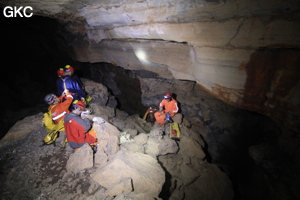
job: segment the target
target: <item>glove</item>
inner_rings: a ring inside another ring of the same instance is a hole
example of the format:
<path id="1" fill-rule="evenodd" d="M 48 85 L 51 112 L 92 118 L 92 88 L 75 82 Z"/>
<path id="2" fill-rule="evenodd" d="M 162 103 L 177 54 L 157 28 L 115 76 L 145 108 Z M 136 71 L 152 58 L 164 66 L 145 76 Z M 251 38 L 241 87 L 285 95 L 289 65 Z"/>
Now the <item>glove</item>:
<path id="1" fill-rule="evenodd" d="M 93 120 L 93 122 L 101 123 L 105 123 L 105 120 L 103 118 L 99 117 L 94 117 Z"/>
<path id="2" fill-rule="evenodd" d="M 90 115 L 88 113 L 82 112 L 81 115 L 82 118 L 86 118 Z"/>
<path id="3" fill-rule="evenodd" d="M 87 104 L 84 98 L 80 98 L 82 99 L 80 100 L 84 102 L 84 104 Z"/>
<path id="4" fill-rule="evenodd" d="M 65 89 L 63 93 L 67 96 L 67 95 L 71 95 L 71 94 L 68 89 Z"/>

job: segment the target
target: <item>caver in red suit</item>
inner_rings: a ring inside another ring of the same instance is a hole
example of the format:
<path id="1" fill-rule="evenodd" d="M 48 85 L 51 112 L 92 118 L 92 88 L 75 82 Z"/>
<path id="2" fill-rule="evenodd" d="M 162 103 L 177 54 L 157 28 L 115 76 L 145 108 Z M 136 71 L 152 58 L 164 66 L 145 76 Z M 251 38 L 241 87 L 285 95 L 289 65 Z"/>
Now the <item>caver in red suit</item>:
<path id="1" fill-rule="evenodd" d="M 71 113 L 65 115 L 64 121 L 64 125 L 67 138 L 69 144 L 71 148 L 76 149 L 81 147 L 86 143 L 90 143 L 88 144 L 93 145 L 97 143 L 96 134 L 94 130 L 90 130 L 92 126 L 92 122 L 89 119 L 85 118 L 83 119 L 81 116 L 81 112 L 85 110 L 85 106 L 84 102 L 76 100 L 77 101 L 74 101 L 71 107 Z"/>

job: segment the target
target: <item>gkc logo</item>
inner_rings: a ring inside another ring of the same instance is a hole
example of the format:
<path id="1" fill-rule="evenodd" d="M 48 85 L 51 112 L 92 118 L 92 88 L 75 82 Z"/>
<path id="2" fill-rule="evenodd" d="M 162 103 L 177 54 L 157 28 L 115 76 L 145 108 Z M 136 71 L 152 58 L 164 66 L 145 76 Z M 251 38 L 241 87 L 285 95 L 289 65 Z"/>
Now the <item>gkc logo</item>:
<path id="1" fill-rule="evenodd" d="M 28 18 L 32 16 L 33 15 L 32 10 L 33 12 L 33 8 L 30 6 L 25 6 L 23 9 L 23 6 L 18 7 L 14 6 L 15 7 L 7 6 L 6 6 L 3 11 L 4 16 L 8 18 L 12 17 L 16 17 L 18 16 L 23 17 L 23 16 Z M 32 11 L 27 11 L 30 10 Z"/>

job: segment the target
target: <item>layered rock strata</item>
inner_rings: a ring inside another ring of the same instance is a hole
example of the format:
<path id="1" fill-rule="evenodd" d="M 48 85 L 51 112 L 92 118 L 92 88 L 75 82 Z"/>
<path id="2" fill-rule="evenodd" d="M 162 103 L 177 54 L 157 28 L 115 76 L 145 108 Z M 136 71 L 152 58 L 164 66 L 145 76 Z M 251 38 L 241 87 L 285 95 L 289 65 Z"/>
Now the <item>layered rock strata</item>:
<path id="1" fill-rule="evenodd" d="M 299 62 L 300 20 L 298 12 L 300 6 L 297 0 L 281 1 L 264 0 L 260 1 L 214 1 L 208 0 L 196 1 L 138 1 L 73 1 L 67 0 L 59 2 L 54 1 L 48 2 L 18 0 L 13 2 L 7 1 L 2 1 L 1 6 L 32 6 L 34 14 L 56 19 L 65 25 L 67 32 L 63 32 L 63 36 L 68 44 L 75 60 L 83 62 L 109 62 L 129 70 L 142 69 L 157 73 L 161 77 L 195 81 L 207 91 L 216 97 L 232 105 L 265 114 L 279 122 L 296 131 L 300 131 L 299 119 L 300 115 L 299 100 L 300 93 L 299 84 Z"/>

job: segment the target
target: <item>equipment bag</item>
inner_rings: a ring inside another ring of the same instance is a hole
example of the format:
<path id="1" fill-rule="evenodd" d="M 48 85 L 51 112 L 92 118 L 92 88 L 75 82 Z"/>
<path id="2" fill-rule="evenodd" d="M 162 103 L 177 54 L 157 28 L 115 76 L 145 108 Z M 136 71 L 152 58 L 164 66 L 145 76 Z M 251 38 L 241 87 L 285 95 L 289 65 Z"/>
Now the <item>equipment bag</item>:
<path id="1" fill-rule="evenodd" d="M 181 135 L 180 130 L 178 123 L 174 122 L 172 123 L 170 123 L 170 138 L 174 140 L 180 140 L 180 133 Z"/>

